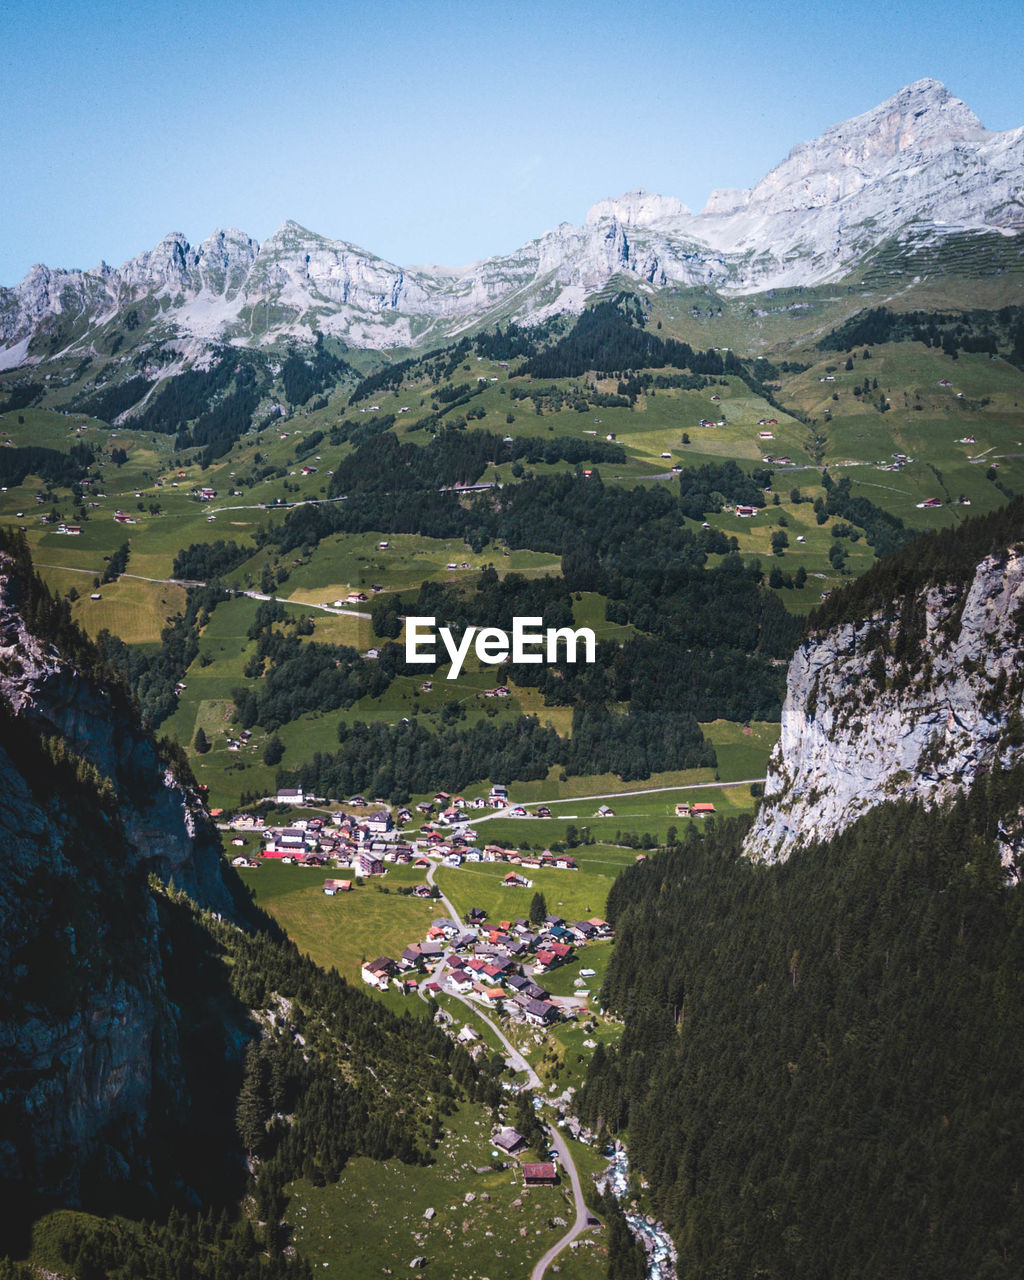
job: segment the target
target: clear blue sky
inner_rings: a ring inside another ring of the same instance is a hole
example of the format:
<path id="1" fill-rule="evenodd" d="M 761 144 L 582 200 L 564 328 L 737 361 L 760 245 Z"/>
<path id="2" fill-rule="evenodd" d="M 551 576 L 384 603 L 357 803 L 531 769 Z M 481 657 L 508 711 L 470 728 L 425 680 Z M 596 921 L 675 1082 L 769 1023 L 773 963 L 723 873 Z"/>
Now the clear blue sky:
<path id="1" fill-rule="evenodd" d="M 69 268 L 120 263 L 178 229 L 195 244 L 218 226 L 235 225 L 262 240 L 288 217 L 330 237 L 353 241 L 394 262 L 460 264 L 515 248 L 563 221 L 580 222 L 594 201 L 636 187 L 677 196 L 697 211 L 717 186 L 750 186 L 799 142 L 878 103 L 915 78 L 934 76 L 967 102 L 991 130 L 1024 125 L 1020 56 L 1024 43 L 1024 6 L 983 0 L 868 0 L 844 6 L 793 0 L 780 11 L 759 3 L 638 0 L 630 7 L 604 0 L 379 0 L 375 3 L 206 0 L 117 0 L 8 0 L 0 18 L 0 284 L 14 284 L 35 261 Z"/>

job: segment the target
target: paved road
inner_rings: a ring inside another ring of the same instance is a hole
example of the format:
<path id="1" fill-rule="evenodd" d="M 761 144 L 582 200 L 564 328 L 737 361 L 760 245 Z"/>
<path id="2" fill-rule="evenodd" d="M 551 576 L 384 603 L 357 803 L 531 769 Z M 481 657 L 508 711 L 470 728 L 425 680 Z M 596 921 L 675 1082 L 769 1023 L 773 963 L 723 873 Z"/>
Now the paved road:
<path id="1" fill-rule="evenodd" d="M 575 1205 L 575 1218 L 571 1228 L 538 1260 L 531 1273 L 531 1280 L 541 1280 L 551 1262 L 575 1239 L 588 1228 L 589 1211 L 586 1206 L 580 1176 L 565 1139 L 555 1125 L 549 1123 L 548 1128 L 552 1149 L 556 1150 L 563 1173 L 569 1177 Z M 525 1057 L 518 1051 L 498 1025 L 475 1003 L 454 992 L 449 992 L 488 1025 L 504 1048 L 510 1065 L 518 1072 L 525 1072 L 527 1079 L 526 1087 L 535 1092 L 542 1090 L 542 1082 Z M 458 915 L 451 901 L 442 893 L 440 899 L 453 920 L 458 920 Z M 432 864 L 427 873 L 426 880 L 433 888 L 436 864 Z M 446 963 L 436 971 L 435 978 L 440 980 L 444 974 Z"/>
<path id="2" fill-rule="evenodd" d="M 633 796 L 676 791 L 718 789 L 766 782 L 765 776 L 731 781 L 724 781 L 674 785 L 571 797 L 536 799 L 529 801 L 529 806 L 561 804 L 574 804 L 592 800 L 619 799 Z M 509 818 L 509 813 L 505 810 L 499 810 L 480 816 L 471 815 L 463 820 L 474 827 L 481 823 L 497 818 Z M 552 814 L 552 819 L 578 817 L 581 815 L 570 815 Z"/>
<path id="3" fill-rule="evenodd" d="M 293 604 L 302 609 L 320 609 L 320 613 L 333 613 L 340 618 L 371 618 L 373 614 L 362 612 L 358 609 L 336 609 L 333 604 L 315 604 L 310 600 L 289 600 L 280 595 L 266 595 L 260 591 L 246 591 L 230 586 L 227 590 L 229 595 L 246 595 L 251 600 L 279 600 L 283 604 Z M 158 582 L 162 586 L 207 586 L 206 582 L 190 577 L 146 577 L 139 573 L 122 573 L 121 577 L 131 577 L 138 582 Z M 36 561 L 38 568 L 60 568 L 71 573 L 88 573 L 92 578 L 103 571 L 98 568 L 80 568 L 74 564 L 46 564 L 41 561 Z"/>
<path id="4" fill-rule="evenodd" d="M 550 1128 L 553 1149 L 557 1149 L 563 1173 L 567 1173 L 572 1187 L 576 1210 L 574 1222 L 563 1236 L 551 1246 L 534 1267 L 531 1273 L 531 1280 L 541 1280 L 552 1261 L 588 1228 L 589 1213 L 584 1200 L 583 1190 L 577 1169 L 564 1139 L 558 1129 L 553 1124 Z"/>

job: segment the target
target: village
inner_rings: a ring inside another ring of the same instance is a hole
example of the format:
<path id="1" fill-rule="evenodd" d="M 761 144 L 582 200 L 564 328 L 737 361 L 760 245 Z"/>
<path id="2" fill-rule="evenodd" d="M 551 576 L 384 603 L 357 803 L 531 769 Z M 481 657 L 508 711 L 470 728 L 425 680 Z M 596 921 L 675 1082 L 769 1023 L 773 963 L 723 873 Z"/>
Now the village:
<path id="1" fill-rule="evenodd" d="M 389 809 L 369 807 L 364 796 L 351 797 L 350 806 L 369 810 L 360 816 L 337 811 L 329 817 L 296 818 L 287 827 L 268 826 L 263 818 L 242 813 L 226 823 L 235 845 L 244 845 L 243 831 L 258 834 L 264 842 L 261 857 L 302 867 L 350 869 L 350 878 L 326 877 L 322 890 L 327 897 L 351 892 L 358 881 L 387 875 L 388 866 L 415 866 L 426 872 L 426 882 L 411 888 L 413 896 L 441 899 L 440 892 L 431 882 L 434 867 L 458 867 L 465 863 L 509 863 L 511 869 L 501 882 L 504 888 L 532 889 L 529 869 L 578 870 L 577 860 L 566 852 L 519 850 L 498 844 L 476 845 L 476 833 L 469 824 L 467 809 L 485 807 L 525 817 L 526 808 L 510 804 L 506 787 L 496 783 L 487 797 L 471 801 L 443 792 L 415 807 L 424 820 L 415 839 L 403 840 L 400 829 L 413 819 L 413 809 L 402 808 L 394 817 Z M 447 916 L 434 920 L 423 939 L 411 941 L 398 957 L 381 956 L 362 965 L 362 980 L 382 992 L 392 985 L 404 994 L 419 994 L 426 998 L 449 992 L 527 1025 L 542 1027 L 575 1015 L 588 996 L 586 980 L 594 971 L 581 968 L 577 983 L 582 989 L 572 996 L 555 998 L 535 980 L 573 958 L 586 944 L 614 936 L 609 924 L 599 917 L 569 922 L 554 914 L 531 924 L 525 917 L 491 923 L 482 909 L 473 908 L 462 922 Z M 298 807 L 312 800 L 297 789 L 281 789 L 276 798 L 279 804 Z M 259 862 L 243 853 L 231 859 L 236 867 L 255 868 Z M 468 1025 L 460 1035 L 467 1043 L 478 1038 Z M 551 816 L 547 805 L 535 809 L 538 817 Z M 614 811 L 602 804 L 599 814 L 614 817 Z"/>

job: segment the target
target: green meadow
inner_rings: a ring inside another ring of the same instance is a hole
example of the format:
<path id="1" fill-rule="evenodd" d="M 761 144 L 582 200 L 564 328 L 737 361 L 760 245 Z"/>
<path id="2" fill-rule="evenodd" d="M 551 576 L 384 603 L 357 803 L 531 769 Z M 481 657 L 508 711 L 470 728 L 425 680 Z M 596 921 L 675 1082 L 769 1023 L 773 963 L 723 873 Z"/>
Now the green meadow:
<path id="1" fill-rule="evenodd" d="M 356 1159 L 346 1165 L 337 1184 L 318 1188 L 306 1182 L 293 1183 L 287 1216 L 297 1246 L 319 1274 L 342 1276 L 347 1280 L 370 1280 L 385 1274 L 407 1273 L 413 1258 L 426 1256 L 429 1273 L 466 1280 L 520 1280 L 565 1229 L 551 1220 L 573 1221 L 574 1209 L 567 1182 L 554 1187 L 524 1189 L 519 1159 L 495 1158 L 490 1142 L 493 1129 L 488 1113 L 481 1107 L 463 1105 L 446 1119 L 446 1129 L 432 1165 L 426 1167 Z M 606 1272 L 599 1244 L 586 1243 L 578 1262 L 583 1268 L 561 1273 L 595 1280 Z"/>

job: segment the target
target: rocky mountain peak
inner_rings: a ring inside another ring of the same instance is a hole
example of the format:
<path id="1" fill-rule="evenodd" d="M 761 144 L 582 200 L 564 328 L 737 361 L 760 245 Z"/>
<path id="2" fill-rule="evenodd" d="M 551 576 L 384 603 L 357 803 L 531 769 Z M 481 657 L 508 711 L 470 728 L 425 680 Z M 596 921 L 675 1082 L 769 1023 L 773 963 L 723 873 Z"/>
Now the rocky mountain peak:
<path id="1" fill-rule="evenodd" d="M 691 216 L 688 207 L 675 197 L 664 196 L 638 189 L 616 197 L 604 199 L 595 204 L 586 214 L 585 225 L 590 228 L 604 219 L 612 218 L 624 226 L 647 227 L 662 220 Z"/>
<path id="2" fill-rule="evenodd" d="M 924 79 L 907 86 L 872 110 L 829 128 L 817 137 L 794 147 L 787 158 L 751 189 L 744 203 L 772 214 L 820 207 L 844 200 L 875 184 L 927 162 L 926 158 L 964 146 L 978 146 L 990 137 L 973 112 L 936 80 Z M 730 206 L 711 202 L 705 212 L 725 212 L 741 203 L 734 200 Z"/>

